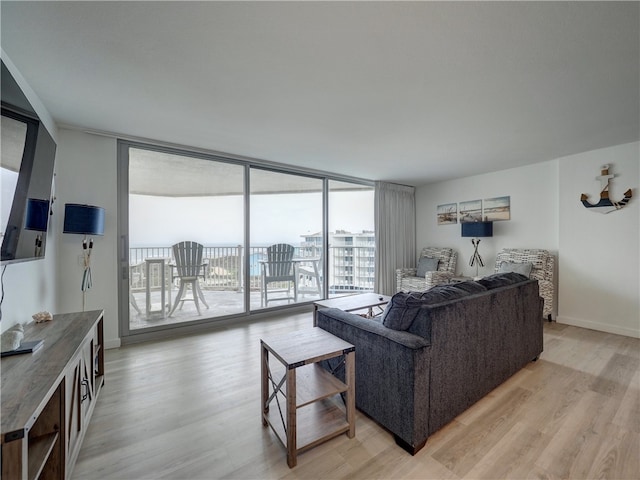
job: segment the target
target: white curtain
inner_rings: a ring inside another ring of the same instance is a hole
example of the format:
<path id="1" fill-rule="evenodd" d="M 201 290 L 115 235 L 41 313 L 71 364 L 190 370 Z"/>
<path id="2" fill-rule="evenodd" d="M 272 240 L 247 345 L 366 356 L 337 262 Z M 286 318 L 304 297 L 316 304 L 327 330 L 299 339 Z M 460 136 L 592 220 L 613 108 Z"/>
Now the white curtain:
<path id="1" fill-rule="evenodd" d="M 382 182 L 375 182 L 375 224 L 376 264 L 375 291 L 380 294 L 393 295 L 396 290 L 396 269 L 414 267 L 416 254 L 415 203 L 415 191 L 414 187 Z"/>

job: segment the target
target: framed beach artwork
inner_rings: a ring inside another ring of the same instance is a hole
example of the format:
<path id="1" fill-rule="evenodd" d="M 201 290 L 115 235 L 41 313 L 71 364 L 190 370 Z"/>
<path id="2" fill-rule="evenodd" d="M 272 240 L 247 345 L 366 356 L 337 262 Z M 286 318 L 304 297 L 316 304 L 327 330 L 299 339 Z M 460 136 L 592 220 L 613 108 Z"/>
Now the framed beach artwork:
<path id="1" fill-rule="evenodd" d="M 459 211 L 460 223 L 473 222 L 482 220 L 482 200 L 474 200 L 472 201 L 460 202 L 459 207 L 460 205 Z"/>
<path id="2" fill-rule="evenodd" d="M 486 199 L 484 199 L 484 218 L 488 221 L 497 221 L 510 220 L 510 196 L 502 196 Z"/>
<path id="3" fill-rule="evenodd" d="M 437 205 L 437 221 L 438 225 L 457 224 L 457 203 L 451 203 L 447 204 Z"/>

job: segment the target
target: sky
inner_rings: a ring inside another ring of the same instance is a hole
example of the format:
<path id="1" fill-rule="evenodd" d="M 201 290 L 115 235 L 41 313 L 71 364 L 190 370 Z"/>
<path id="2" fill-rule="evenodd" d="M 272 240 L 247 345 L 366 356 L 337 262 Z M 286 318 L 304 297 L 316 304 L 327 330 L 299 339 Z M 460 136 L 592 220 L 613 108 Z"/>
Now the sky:
<path id="1" fill-rule="evenodd" d="M 130 247 L 168 246 L 181 241 L 195 241 L 206 246 L 231 246 L 243 243 L 243 196 L 193 197 L 162 197 L 130 194 L 129 199 L 129 212 Z M 251 196 L 251 242 L 253 246 L 264 246 L 282 242 L 297 245 L 302 241 L 302 235 L 318 233 L 322 228 L 322 193 L 309 193 L 258 195 Z M 372 190 L 364 192 L 331 192 L 330 197 L 330 231 L 341 229 L 354 232 L 374 229 L 374 194 Z"/>

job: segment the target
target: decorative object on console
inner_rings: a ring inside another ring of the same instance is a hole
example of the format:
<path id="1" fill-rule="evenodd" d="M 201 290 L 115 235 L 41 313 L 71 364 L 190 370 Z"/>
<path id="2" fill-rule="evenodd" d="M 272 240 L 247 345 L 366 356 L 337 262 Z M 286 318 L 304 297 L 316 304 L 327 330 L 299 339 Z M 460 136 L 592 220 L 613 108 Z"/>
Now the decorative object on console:
<path id="1" fill-rule="evenodd" d="M 19 355 L 28 353 L 32 353 L 41 348 L 44 344 L 43 340 L 36 340 L 32 341 L 27 341 L 21 342 L 18 346 L 11 350 L 5 351 L 4 350 L 0 353 L 0 357 L 4 358 L 4 357 L 8 356 Z"/>
<path id="2" fill-rule="evenodd" d="M 40 199 L 30 198 L 27 201 L 27 208 L 25 222 L 25 230 L 29 230 L 38 232 L 35 239 L 34 257 L 40 257 L 42 253 L 43 238 L 42 233 L 47 231 L 49 211 L 49 201 Z"/>
<path id="3" fill-rule="evenodd" d="M 492 237 L 493 233 L 493 222 L 486 221 L 484 222 L 464 222 L 461 226 L 461 233 L 462 237 L 472 237 L 472 243 L 474 248 L 474 252 L 470 259 L 469 264 L 471 267 L 476 266 L 476 279 L 479 275 L 479 267 L 484 265 L 481 255 L 479 253 L 478 249 L 480 241 L 480 237 Z"/>
<path id="4" fill-rule="evenodd" d="M 42 311 L 32 315 L 33 320 L 37 323 L 41 323 L 54 320 L 53 319 L 53 317 L 51 313 L 47 311 Z"/>
<path id="5" fill-rule="evenodd" d="M 609 197 L 609 189 L 610 179 L 614 178 L 615 175 L 609 173 L 610 164 L 601 166 L 601 175 L 595 178 L 601 182 L 600 200 L 595 204 L 590 203 L 588 200 L 588 195 L 583 193 L 580 198 L 583 205 L 591 211 L 606 214 L 622 208 L 629 202 L 632 196 L 632 190 L 628 189 L 624 194 L 623 199 L 618 202 L 612 202 Z"/>
<path id="6" fill-rule="evenodd" d="M 83 253 L 83 263 L 84 269 L 81 287 L 83 294 L 83 312 L 85 309 L 85 292 L 92 286 L 91 269 L 90 263 L 93 246 L 93 239 L 87 239 L 87 235 L 104 235 L 104 208 L 83 204 L 65 204 L 65 213 L 63 233 L 83 234 L 84 238 L 82 243 Z"/>
<path id="7" fill-rule="evenodd" d="M 16 350 L 20 345 L 24 336 L 24 330 L 22 324 L 17 324 L 9 329 L 1 335 L 0 347 L 2 352 Z"/>

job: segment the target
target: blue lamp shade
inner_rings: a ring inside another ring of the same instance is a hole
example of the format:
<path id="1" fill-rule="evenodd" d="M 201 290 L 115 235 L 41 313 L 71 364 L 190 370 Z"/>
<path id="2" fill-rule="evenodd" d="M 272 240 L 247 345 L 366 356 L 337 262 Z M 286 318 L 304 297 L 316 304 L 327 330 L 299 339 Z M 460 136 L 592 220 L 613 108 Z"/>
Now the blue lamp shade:
<path id="1" fill-rule="evenodd" d="M 462 237 L 471 237 L 475 238 L 484 237 L 492 237 L 493 233 L 493 222 L 466 222 L 461 224 Z"/>
<path id="2" fill-rule="evenodd" d="M 27 205 L 25 221 L 25 229 L 30 230 L 43 232 L 47 231 L 49 212 L 49 201 L 45 200 L 29 198 L 27 201 Z"/>
<path id="3" fill-rule="evenodd" d="M 63 233 L 69 233 L 89 235 L 104 235 L 104 217 L 105 215 L 104 208 L 89 205 L 77 204 L 65 204 L 65 212 Z"/>

